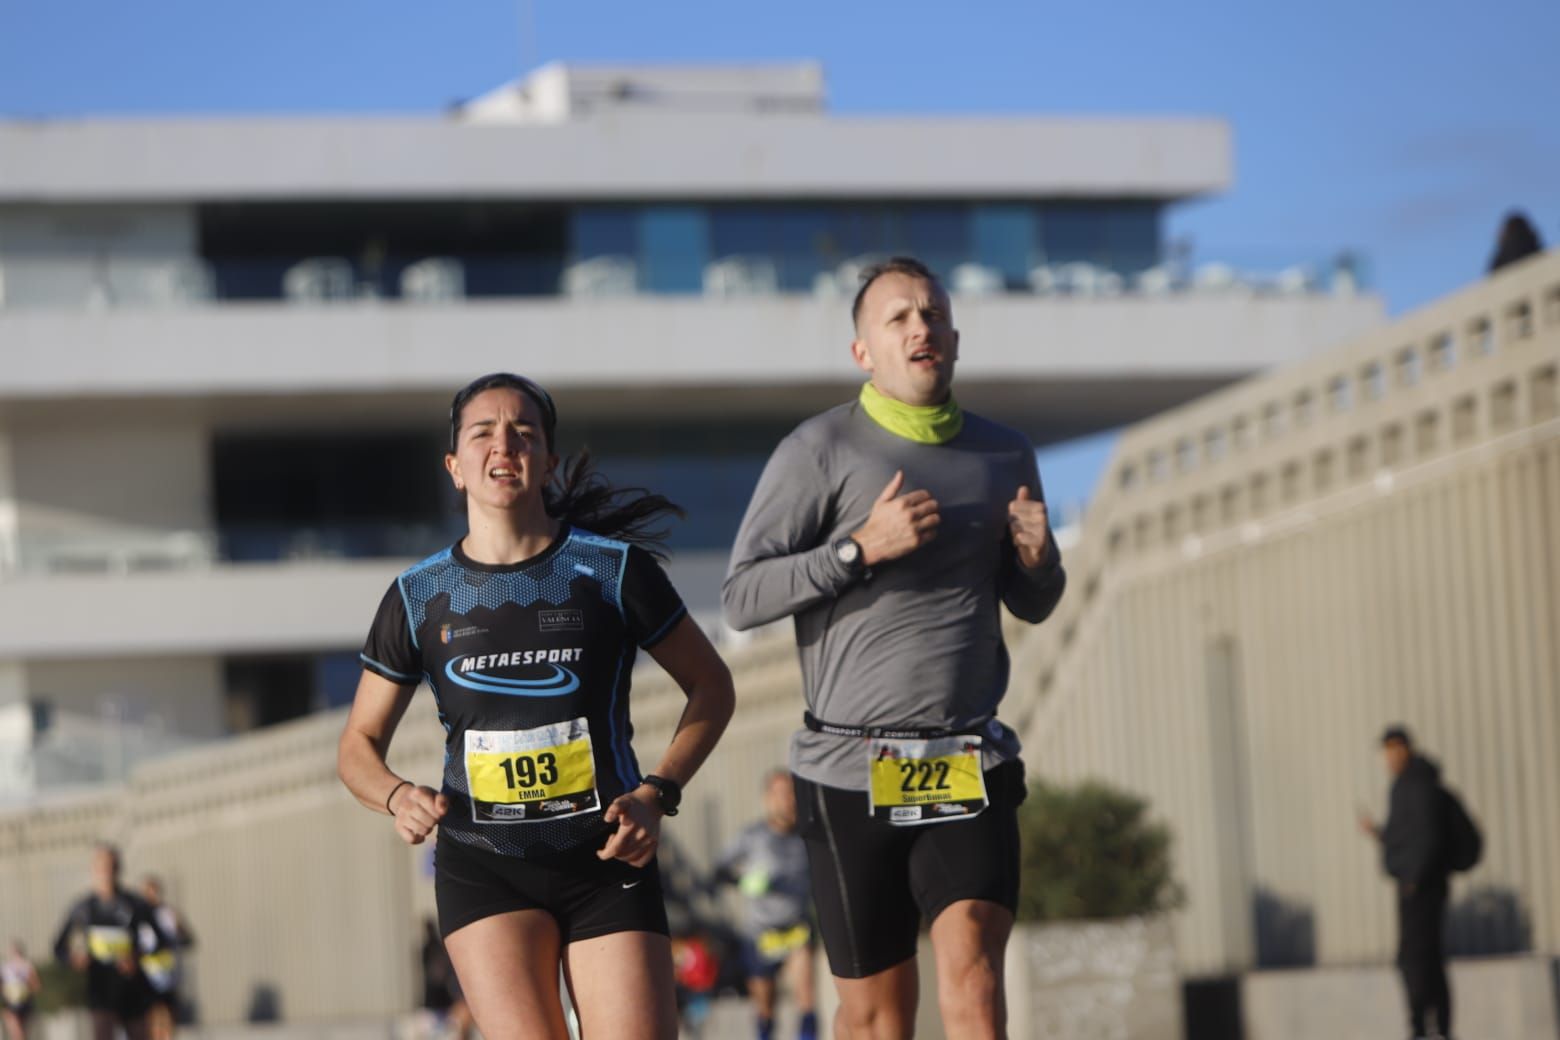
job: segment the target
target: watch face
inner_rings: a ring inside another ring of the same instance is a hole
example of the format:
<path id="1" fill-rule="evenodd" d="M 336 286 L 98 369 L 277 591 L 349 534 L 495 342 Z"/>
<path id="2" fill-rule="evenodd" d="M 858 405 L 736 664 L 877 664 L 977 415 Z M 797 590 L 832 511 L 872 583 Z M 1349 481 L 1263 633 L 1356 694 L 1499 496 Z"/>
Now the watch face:
<path id="1" fill-rule="evenodd" d="M 835 544 L 835 552 L 841 562 L 850 565 L 855 564 L 859 558 L 861 550 L 859 544 L 852 539 L 846 537 Z"/>

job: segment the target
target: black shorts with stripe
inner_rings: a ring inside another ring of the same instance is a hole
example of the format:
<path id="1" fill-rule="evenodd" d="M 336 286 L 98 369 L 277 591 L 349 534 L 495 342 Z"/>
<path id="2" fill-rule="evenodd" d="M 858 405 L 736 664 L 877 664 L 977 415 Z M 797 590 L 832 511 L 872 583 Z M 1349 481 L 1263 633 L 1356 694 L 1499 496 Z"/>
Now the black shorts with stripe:
<path id="1" fill-rule="evenodd" d="M 969 899 L 989 901 L 1016 911 L 1019 883 L 1019 844 L 1017 809 L 1026 795 L 1023 764 L 1015 759 L 984 772 L 989 806 L 975 817 L 919 826 L 896 826 L 869 816 L 867 793 L 824 786 L 795 776 L 798 832 L 806 843 L 817 922 L 833 975 L 843 978 L 866 978 L 914 957 L 921 920 L 931 921 L 952 903 Z"/>

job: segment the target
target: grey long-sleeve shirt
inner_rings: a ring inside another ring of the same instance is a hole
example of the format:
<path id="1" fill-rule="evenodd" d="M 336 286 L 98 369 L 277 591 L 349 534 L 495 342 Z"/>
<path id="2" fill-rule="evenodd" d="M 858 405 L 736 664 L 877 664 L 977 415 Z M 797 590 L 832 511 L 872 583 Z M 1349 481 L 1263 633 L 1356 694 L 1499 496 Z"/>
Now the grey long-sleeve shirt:
<path id="1" fill-rule="evenodd" d="M 1021 567 L 1007 529 L 1007 509 L 1021 485 L 1043 498 L 1032 446 L 1022 434 L 966 412 L 962 432 L 942 445 L 919 444 L 886 431 L 852 401 L 807 420 L 781 442 L 766 466 L 739 530 L 722 595 L 727 622 L 741 630 L 793 615 L 807 706 L 819 719 L 838 724 L 925 728 L 967 728 L 995 715 L 1008 681 L 1009 661 L 1000 628 L 1000 603 L 1031 624 L 1047 618 L 1061 597 L 1066 579 L 1057 550 L 1033 572 Z M 867 580 L 855 576 L 833 553 L 832 543 L 864 524 L 878 495 L 901 468 L 906 476 L 901 494 L 926 488 L 939 502 L 941 522 L 936 538 L 905 557 L 877 565 Z M 791 741 L 791 769 L 812 782 L 853 790 L 868 789 L 865 741 L 802 730 Z M 984 730 L 985 769 L 1017 756 L 1019 740 L 1008 727 L 995 721 Z"/>

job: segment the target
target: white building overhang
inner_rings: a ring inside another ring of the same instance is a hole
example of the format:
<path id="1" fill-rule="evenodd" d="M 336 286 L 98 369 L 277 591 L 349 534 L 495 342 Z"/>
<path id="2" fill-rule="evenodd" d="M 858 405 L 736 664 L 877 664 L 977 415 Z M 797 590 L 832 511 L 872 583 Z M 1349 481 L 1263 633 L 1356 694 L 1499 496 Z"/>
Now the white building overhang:
<path id="1" fill-rule="evenodd" d="M 554 200 L 960 198 L 1136 197 L 1171 200 L 1226 190 L 1232 179 L 1232 143 L 1228 124 L 1213 118 L 842 117 L 819 114 L 608 113 L 561 123 L 479 123 L 437 118 L 265 118 L 0 121 L 0 204 L 474 198 Z"/>

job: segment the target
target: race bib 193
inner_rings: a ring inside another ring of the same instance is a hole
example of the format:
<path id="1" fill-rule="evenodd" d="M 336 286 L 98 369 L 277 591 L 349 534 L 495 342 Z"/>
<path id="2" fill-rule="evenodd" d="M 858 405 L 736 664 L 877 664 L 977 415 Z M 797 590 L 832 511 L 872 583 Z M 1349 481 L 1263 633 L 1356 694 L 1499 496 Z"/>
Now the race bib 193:
<path id="1" fill-rule="evenodd" d="M 473 821 L 481 823 L 510 823 L 557 819 L 593 811 L 599 807 L 591 737 L 586 719 L 578 719 L 520 731 L 466 731 L 464 757 L 468 790 L 472 799 Z"/>
<path id="2" fill-rule="evenodd" d="M 869 742 L 869 813 L 893 825 L 920 825 L 973 817 L 987 806 L 979 736 L 958 735 L 927 740 L 875 739 Z"/>

